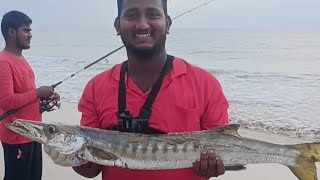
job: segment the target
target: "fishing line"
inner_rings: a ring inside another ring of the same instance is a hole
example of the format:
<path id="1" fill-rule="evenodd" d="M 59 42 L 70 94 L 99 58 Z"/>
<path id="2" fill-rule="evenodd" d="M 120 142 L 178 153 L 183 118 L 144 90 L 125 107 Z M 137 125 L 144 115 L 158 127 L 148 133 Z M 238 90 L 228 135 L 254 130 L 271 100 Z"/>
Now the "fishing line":
<path id="1" fill-rule="evenodd" d="M 124 45 L 121 46 L 102 57 L 95 61 L 89 64 L 83 68 L 74 73 L 60 81 L 52 85 L 50 86 L 54 88 L 55 88 L 64 82 L 68 80 L 85 70 L 102 60 L 106 59 L 107 57 L 124 48 Z M 49 112 L 50 111 L 55 110 L 53 109 L 55 105 L 56 104 L 51 104 L 50 101 L 42 101 L 41 104 L 40 111 L 41 113 L 45 111 Z M 210 0 L 195 7 L 178 15 L 171 19 L 173 20 L 177 19 L 184 15 L 204 6 L 216 0 Z M 6 113 L 0 116 L 0 121 L 9 116 L 15 113 L 20 109 L 24 107 L 23 105 L 22 107 L 15 109 L 7 111 Z"/>

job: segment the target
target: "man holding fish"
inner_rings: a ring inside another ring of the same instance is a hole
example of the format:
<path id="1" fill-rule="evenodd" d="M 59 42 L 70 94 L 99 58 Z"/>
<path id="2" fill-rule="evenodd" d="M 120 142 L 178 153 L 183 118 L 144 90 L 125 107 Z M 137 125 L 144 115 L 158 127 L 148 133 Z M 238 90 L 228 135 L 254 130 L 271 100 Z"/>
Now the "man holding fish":
<path id="1" fill-rule="evenodd" d="M 192 65 L 180 58 L 167 55 L 165 47 L 166 37 L 169 32 L 172 22 L 167 12 L 167 0 L 118 0 L 118 16 L 115 20 L 114 25 L 126 48 L 128 60 L 98 75 L 89 81 L 85 88 L 78 106 L 79 111 L 82 112 L 81 125 L 96 128 L 113 130 L 123 132 L 151 134 L 159 134 L 177 132 L 189 132 L 203 130 L 228 124 L 228 103 L 217 80 L 208 72 Z M 174 179 L 195 180 L 206 179 L 224 174 L 225 170 L 223 162 L 212 150 L 199 153 L 199 159 L 192 164 L 193 168 L 188 168 L 164 170 L 130 170 L 116 167 L 104 166 L 80 160 L 75 162 L 73 156 L 61 154 L 52 148 L 45 146 L 44 150 L 53 160 L 57 164 L 64 166 L 73 166 L 74 170 L 81 175 L 90 178 L 95 177 L 102 171 L 102 179 L 162 179 Z"/>
<path id="2" fill-rule="evenodd" d="M 102 172 L 102 179 L 176 179 L 197 180 L 220 176 L 227 170 L 243 170 L 247 164 L 273 163 L 283 164 L 288 167 L 299 180 L 318 180 L 315 162 L 320 162 L 320 142 L 291 145 L 276 144 L 255 139 L 241 137 L 237 132 L 239 125 L 235 124 L 228 125 L 228 103 L 217 80 L 210 74 L 201 69 L 191 65 L 179 58 L 167 55 L 165 49 L 165 41 L 171 25 L 171 20 L 167 13 L 166 0 L 118 0 L 118 15 L 114 24 L 127 50 L 128 60 L 98 75 L 89 81 L 79 103 L 79 111 L 82 112 L 81 126 L 66 125 L 55 123 L 44 123 L 19 119 L 5 126 L 15 132 L 45 145 L 44 150 L 56 164 L 63 166 L 72 166 L 74 170 L 82 176 L 90 178 L 95 177 Z"/>

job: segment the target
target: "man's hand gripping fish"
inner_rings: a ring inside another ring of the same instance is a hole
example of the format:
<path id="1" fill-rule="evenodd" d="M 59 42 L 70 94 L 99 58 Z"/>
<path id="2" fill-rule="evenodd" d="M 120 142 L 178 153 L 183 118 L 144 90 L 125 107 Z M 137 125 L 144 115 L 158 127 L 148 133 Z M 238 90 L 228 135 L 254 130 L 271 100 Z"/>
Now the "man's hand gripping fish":
<path id="1" fill-rule="evenodd" d="M 240 125 L 234 124 L 220 127 L 205 131 L 201 131 L 189 133 L 177 133 L 157 135 L 152 135 L 125 133 L 84 127 L 59 124 L 50 124 L 16 119 L 13 124 L 6 124 L 6 127 L 13 131 L 52 148 L 63 154 L 75 154 L 77 158 L 103 165 L 134 169 L 168 169 L 187 168 L 192 167 L 192 163 L 198 158 L 203 150 L 214 150 L 217 155 L 220 156 L 227 170 L 230 169 L 236 170 L 243 169 L 245 165 L 249 164 L 272 163 L 277 163 L 285 165 L 294 173 L 299 180 L 317 180 L 317 175 L 315 163 L 320 161 L 320 143 L 315 143 L 291 145 L 280 145 L 257 140 L 240 137 L 237 131 Z"/>

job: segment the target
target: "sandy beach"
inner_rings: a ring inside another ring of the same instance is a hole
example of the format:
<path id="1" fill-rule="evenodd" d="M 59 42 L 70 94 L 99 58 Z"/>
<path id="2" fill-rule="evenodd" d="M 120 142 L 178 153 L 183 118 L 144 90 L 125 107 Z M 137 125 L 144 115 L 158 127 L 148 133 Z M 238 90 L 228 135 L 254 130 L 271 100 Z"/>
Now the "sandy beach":
<path id="1" fill-rule="evenodd" d="M 297 179 L 291 172 L 288 168 L 282 165 L 274 164 L 260 164 L 258 165 L 248 165 L 246 170 L 242 171 L 230 172 L 226 172 L 226 174 L 220 177 L 214 179 L 223 180 L 233 180 L 237 179 L 248 180 L 268 180 L 270 179 L 293 180 Z M 48 113 L 44 113 L 43 118 L 43 122 L 63 122 L 69 124 L 78 124 L 80 118 L 80 114 L 77 110 L 77 105 L 69 103 L 62 103 L 61 109 Z M 86 179 L 75 173 L 71 168 L 67 168 L 55 165 L 47 155 L 43 153 L 44 160 L 43 171 L 43 180 L 70 179 L 74 179 L 81 180 Z M 254 137 L 254 138 L 281 144 L 294 144 L 298 143 L 309 142 L 306 140 L 297 138 L 293 138 L 281 135 L 262 133 L 240 128 L 239 133 L 244 137 Z M 2 179 L 4 171 L 3 159 L 3 155 L 2 148 L 0 148 L 0 179 Z M 101 179 L 100 175 L 93 179 Z M 318 165 L 318 174 L 320 174 L 320 170 Z"/>

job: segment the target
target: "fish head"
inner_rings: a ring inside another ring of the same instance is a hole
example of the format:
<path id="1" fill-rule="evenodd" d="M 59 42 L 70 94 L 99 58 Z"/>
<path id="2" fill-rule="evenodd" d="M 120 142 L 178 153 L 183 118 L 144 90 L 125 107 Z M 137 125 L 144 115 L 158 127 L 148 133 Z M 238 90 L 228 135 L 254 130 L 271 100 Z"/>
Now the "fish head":
<path id="1" fill-rule="evenodd" d="M 79 126 L 75 126 L 65 125 L 57 123 L 46 123 L 19 119 L 15 119 L 12 123 L 4 124 L 7 128 L 21 135 L 31 139 L 35 141 L 50 147 L 53 148 L 63 154 L 71 154 L 78 151 L 84 147 L 86 143 L 86 138 L 80 135 L 79 130 Z"/>

